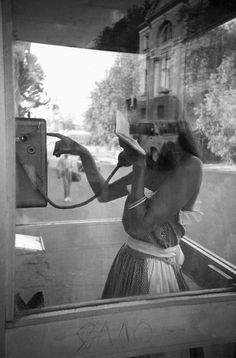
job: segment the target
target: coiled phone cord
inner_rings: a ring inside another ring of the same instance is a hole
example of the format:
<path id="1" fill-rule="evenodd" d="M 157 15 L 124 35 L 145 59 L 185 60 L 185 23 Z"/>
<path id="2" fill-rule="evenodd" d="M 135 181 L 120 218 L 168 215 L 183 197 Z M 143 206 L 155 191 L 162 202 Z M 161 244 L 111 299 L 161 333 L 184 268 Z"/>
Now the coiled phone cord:
<path id="1" fill-rule="evenodd" d="M 117 165 L 113 170 L 105 181 L 102 189 L 91 197 L 83 202 L 71 205 L 59 205 L 55 203 L 50 199 L 48 197 L 37 185 L 33 180 L 28 172 L 25 167 L 18 154 L 16 154 L 16 158 L 22 167 L 23 170 L 29 179 L 32 184 L 33 188 L 38 191 L 41 195 L 49 204 L 55 208 L 60 209 L 72 209 L 84 206 L 91 202 L 95 199 L 102 193 L 103 189 L 109 182 L 114 175 L 121 166 L 119 163 Z"/>
<path id="2" fill-rule="evenodd" d="M 72 209 L 84 206 L 91 202 L 95 199 L 102 193 L 103 189 L 98 192 L 88 199 L 80 203 L 75 204 L 71 205 L 59 205 L 55 203 L 44 194 L 41 190 L 42 189 L 37 188 L 37 189 L 43 197 L 50 205 L 58 209 Z M 113 170 L 105 181 L 103 187 L 104 188 L 109 182 L 116 172 L 120 167 L 118 164 Z"/>

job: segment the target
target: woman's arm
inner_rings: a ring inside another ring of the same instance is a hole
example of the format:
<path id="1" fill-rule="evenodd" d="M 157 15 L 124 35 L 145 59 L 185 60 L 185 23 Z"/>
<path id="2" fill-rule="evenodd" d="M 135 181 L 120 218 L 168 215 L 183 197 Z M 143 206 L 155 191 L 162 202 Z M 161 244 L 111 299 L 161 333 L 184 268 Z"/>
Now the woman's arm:
<path id="1" fill-rule="evenodd" d="M 126 186 L 132 181 L 130 175 L 126 176 L 115 182 L 111 184 L 105 184 L 106 181 L 97 168 L 95 161 L 88 149 L 71 139 L 65 136 L 55 133 L 57 134 L 51 134 L 61 139 L 56 142 L 54 150 L 53 155 L 58 156 L 65 153 L 80 156 L 85 173 L 89 183 L 94 193 L 96 194 L 102 192 L 98 197 L 98 201 L 105 202 L 110 201 L 128 194 Z"/>

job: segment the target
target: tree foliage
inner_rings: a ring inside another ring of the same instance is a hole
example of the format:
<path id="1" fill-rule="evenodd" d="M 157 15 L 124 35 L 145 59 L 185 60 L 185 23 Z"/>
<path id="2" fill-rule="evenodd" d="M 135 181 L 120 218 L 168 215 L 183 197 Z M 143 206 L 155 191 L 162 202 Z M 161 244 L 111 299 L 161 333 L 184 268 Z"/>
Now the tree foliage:
<path id="1" fill-rule="evenodd" d="M 202 36 L 189 41 L 186 54 L 185 82 L 186 100 L 189 104 L 194 103 L 194 114 L 188 113 L 194 128 L 198 130 L 198 136 L 203 144 L 203 151 L 209 159 L 218 160 L 220 158 L 228 161 L 235 160 L 235 131 L 236 115 L 234 102 L 236 104 L 236 56 L 235 52 L 236 40 L 236 21 L 232 20 L 207 32 Z"/>
<path id="2" fill-rule="evenodd" d="M 139 49 L 139 33 L 138 26 L 145 20 L 145 16 L 151 5 L 149 0 L 146 0 L 143 6 L 134 6 L 128 9 L 127 15 L 110 27 L 105 27 L 98 37 L 95 41 L 95 49 L 123 52 L 138 53 Z"/>
<path id="3" fill-rule="evenodd" d="M 32 109 L 48 103 L 49 99 L 45 92 L 43 83 L 45 76 L 41 66 L 40 65 L 37 60 L 37 57 L 22 46 L 18 46 L 15 50 L 14 55 L 14 59 L 16 82 L 16 86 L 15 90 L 18 115 L 24 117 Z"/>
<path id="4" fill-rule="evenodd" d="M 217 72 L 210 75 L 210 80 L 211 86 L 209 90 L 205 95 L 202 103 L 201 103 L 196 107 L 195 112 L 197 116 L 197 128 L 208 137 L 208 146 L 212 152 L 219 156 L 223 159 L 228 161 L 231 160 L 236 161 L 236 95 L 235 76 L 231 75 L 236 71 L 236 55 L 232 55 L 225 58 L 217 69 Z"/>
<path id="5" fill-rule="evenodd" d="M 125 101 L 133 95 L 136 96 L 139 90 L 139 64 L 140 58 L 138 55 L 124 54 L 118 54 L 114 64 L 108 73 L 105 79 L 99 83 L 97 83 L 95 89 L 91 95 L 91 104 L 85 116 L 85 122 L 87 129 L 93 133 L 92 141 L 96 144 L 109 144 L 114 136 L 115 123 L 114 116 L 114 112 L 117 108 L 122 111 L 125 109 Z"/>

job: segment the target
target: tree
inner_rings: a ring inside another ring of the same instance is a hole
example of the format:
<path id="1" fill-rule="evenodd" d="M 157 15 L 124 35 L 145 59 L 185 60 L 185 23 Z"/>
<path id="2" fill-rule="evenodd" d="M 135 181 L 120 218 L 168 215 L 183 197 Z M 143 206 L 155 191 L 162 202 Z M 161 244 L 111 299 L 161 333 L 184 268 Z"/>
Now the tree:
<path id="1" fill-rule="evenodd" d="M 114 114 L 114 109 L 124 110 L 126 105 L 125 101 L 133 95 L 136 96 L 139 90 L 139 64 L 140 58 L 138 55 L 124 54 L 119 54 L 116 59 L 113 67 L 112 67 L 104 80 L 97 84 L 95 89 L 91 95 L 91 105 L 85 115 L 85 120 L 86 128 L 93 133 L 92 138 L 93 143 L 98 144 L 106 144 L 110 143 L 114 134 L 115 125 Z"/>
<path id="2" fill-rule="evenodd" d="M 188 41 L 187 49 L 185 59 L 185 94 L 186 112 L 192 125 L 197 131 L 197 136 L 201 143 L 204 161 L 235 160 L 234 129 L 235 115 L 233 107 L 234 107 L 236 82 L 236 57 L 235 53 L 236 39 L 236 20 L 234 19 L 224 24 L 216 27 L 205 33 L 200 37 L 194 38 Z"/>
<path id="3" fill-rule="evenodd" d="M 145 17 L 151 5 L 149 0 L 146 0 L 143 6 L 134 6 L 128 9 L 127 15 L 110 27 L 105 27 L 98 37 L 95 41 L 95 49 L 124 52 L 135 53 L 139 53 L 139 32 L 138 27 L 145 19 Z"/>
<path id="4" fill-rule="evenodd" d="M 16 45 L 14 53 L 14 60 L 16 80 L 16 86 L 15 90 L 17 107 L 17 115 L 24 117 L 31 109 L 47 104 L 50 100 L 45 92 L 44 87 L 43 81 L 45 77 L 44 73 L 40 65 L 37 60 L 37 58 L 34 54 L 30 53 L 28 45 L 18 44 L 18 46 Z"/>
<path id="5" fill-rule="evenodd" d="M 208 92 L 204 97 L 203 102 L 198 105 L 195 109 L 195 113 L 197 116 L 197 120 L 196 124 L 199 131 L 205 134 L 208 139 L 208 146 L 212 152 L 219 156 L 224 160 L 236 162 L 236 85 L 235 81 L 236 61 L 236 55 L 234 54 L 225 58 L 217 69 L 217 72 L 210 75 L 210 81 L 211 85 Z"/>

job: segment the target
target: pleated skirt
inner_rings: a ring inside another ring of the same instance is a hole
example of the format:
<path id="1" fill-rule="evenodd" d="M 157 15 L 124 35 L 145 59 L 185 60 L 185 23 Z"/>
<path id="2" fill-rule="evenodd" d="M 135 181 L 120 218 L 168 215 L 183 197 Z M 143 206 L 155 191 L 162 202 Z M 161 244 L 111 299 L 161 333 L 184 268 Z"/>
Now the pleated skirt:
<path id="1" fill-rule="evenodd" d="M 160 258 L 142 253 L 131 248 L 126 244 L 124 244 L 119 251 L 114 260 L 112 265 L 103 291 L 102 298 L 111 298 L 133 296 L 147 294 L 156 294 L 169 293 L 187 290 L 189 289 L 183 277 L 179 266 L 167 259 Z"/>
<path id="2" fill-rule="evenodd" d="M 116 255 L 107 278 L 102 295 L 103 299 L 123 297 L 151 294 L 163 294 L 188 290 L 188 287 L 181 272 L 180 266 L 175 264 L 175 262 L 167 259 L 160 258 L 150 255 L 144 254 L 131 248 L 126 244 L 124 244 Z M 140 356 L 140 358 L 201 358 L 205 357 L 201 348 L 194 348 L 189 350 L 180 350 L 173 352 L 166 352 Z"/>

